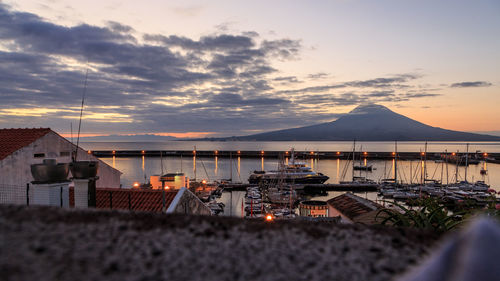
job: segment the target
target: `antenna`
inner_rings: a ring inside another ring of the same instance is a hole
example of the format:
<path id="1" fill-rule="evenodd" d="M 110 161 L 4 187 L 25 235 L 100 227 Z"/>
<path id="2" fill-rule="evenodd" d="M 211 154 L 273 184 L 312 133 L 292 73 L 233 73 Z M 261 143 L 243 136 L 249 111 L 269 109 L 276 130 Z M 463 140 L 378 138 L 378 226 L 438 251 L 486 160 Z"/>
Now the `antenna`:
<path id="1" fill-rule="evenodd" d="M 87 87 L 88 74 L 89 70 L 88 65 L 88 60 L 87 62 L 87 66 L 85 78 L 83 91 L 82 96 L 81 108 L 79 121 L 78 132 L 76 149 L 75 154 L 75 162 L 77 159 L 77 157 L 79 145 L 79 140 L 81 128 L 81 124 L 83 112 L 85 96 Z"/>

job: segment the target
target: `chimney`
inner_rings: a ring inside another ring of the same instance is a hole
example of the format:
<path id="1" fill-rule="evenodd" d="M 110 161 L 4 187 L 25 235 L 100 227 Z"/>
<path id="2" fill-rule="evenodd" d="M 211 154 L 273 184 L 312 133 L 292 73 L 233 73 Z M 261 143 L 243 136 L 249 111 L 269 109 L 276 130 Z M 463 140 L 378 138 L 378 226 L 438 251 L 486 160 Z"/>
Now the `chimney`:
<path id="1" fill-rule="evenodd" d="M 75 207 L 80 208 L 96 207 L 96 182 L 98 179 L 97 175 L 98 167 L 98 161 L 76 161 L 71 163 L 71 171 L 73 176 L 74 188 L 74 197 Z"/>

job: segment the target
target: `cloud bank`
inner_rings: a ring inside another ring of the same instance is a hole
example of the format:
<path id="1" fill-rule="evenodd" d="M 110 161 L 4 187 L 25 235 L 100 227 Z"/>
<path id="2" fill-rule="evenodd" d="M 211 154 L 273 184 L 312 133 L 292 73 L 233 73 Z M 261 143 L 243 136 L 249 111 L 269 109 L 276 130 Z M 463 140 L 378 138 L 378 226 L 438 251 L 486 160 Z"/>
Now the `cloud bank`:
<path id="1" fill-rule="evenodd" d="M 479 87 L 487 87 L 492 85 L 491 83 L 484 81 L 475 81 L 473 82 L 464 82 L 454 83 L 449 87 L 456 88 L 462 88 Z"/>
<path id="2" fill-rule="evenodd" d="M 8 6 L 0 4 L 0 127 L 49 126 L 59 131 L 68 132 L 71 122 L 75 123 L 78 118 L 85 72 L 89 70 L 84 129 L 88 132 L 131 133 L 180 132 L 218 132 L 223 135 L 236 135 L 251 131 L 294 127 L 332 120 L 338 117 L 335 107 L 371 102 L 399 102 L 440 95 L 414 85 L 421 75 L 406 73 L 364 80 L 332 82 L 329 74 L 320 72 L 301 77 L 282 72 L 274 66 L 277 62 L 301 60 L 302 40 L 286 38 L 271 40 L 261 37 L 257 31 L 246 31 L 239 34 L 216 33 L 195 39 L 180 35 L 146 34 L 137 35 L 132 27 L 116 22 L 109 22 L 102 27 L 83 24 L 69 27 L 46 21 L 35 14 L 13 11 Z M 488 82 L 461 82 L 451 87 L 474 87 L 466 83 L 482 86 Z"/>

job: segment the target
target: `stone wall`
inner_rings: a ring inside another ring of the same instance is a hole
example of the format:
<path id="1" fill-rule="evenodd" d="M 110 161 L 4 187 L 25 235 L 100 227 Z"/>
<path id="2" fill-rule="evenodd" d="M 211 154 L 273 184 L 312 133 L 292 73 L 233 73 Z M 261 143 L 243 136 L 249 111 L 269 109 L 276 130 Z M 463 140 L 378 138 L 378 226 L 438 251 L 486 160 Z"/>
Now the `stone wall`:
<path id="1" fill-rule="evenodd" d="M 0 205 L 0 248 L 4 254 L 0 255 L 0 270 L 3 280 L 15 281 L 20 280 L 192 280 L 341 280 L 362 281 L 392 280 L 423 260 L 437 239 L 436 235 L 407 230 L 329 223 L 294 221 L 276 221 L 271 223 L 255 219 L 242 219 L 212 216 L 197 216 L 177 214 L 168 215 L 122 211 L 82 210 L 41 207 L 10 206 Z"/>

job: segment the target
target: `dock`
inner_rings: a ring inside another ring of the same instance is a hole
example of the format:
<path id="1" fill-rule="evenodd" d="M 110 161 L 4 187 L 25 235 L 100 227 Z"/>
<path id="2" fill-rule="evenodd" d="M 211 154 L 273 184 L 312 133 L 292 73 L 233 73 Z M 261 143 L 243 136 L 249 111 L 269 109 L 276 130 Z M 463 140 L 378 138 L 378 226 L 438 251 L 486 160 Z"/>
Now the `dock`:
<path id="1" fill-rule="evenodd" d="M 306 192 L 311 191 L 343 191 L 364 192 L 370 192 L 377 191 L 379 186 L 378 184 L 306 184 L 308 185 L 304 185 L 304 189 Z"/>

